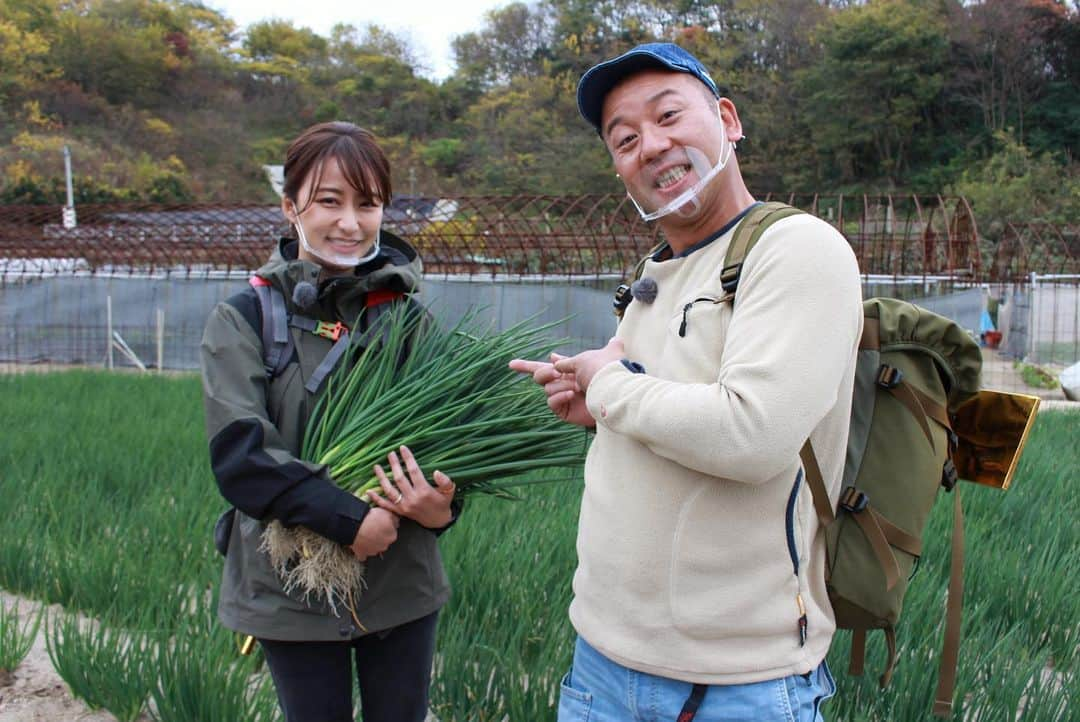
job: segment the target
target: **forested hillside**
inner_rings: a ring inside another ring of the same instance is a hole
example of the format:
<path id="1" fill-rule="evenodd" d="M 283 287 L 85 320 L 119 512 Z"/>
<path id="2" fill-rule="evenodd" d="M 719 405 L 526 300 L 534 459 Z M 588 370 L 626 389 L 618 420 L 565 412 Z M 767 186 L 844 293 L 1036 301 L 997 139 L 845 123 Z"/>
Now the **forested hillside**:
<path id="1" fill-rule="evenodd" d="M 744 169 L 754 191 L 960 192 L 972 198 L 979 218 L 1024 217 L 1076 223 L 1080 214 L 1080 11 L 1076 3 L 1050 0 L 871 0 L 545 0 L 510 3 L 490 13 L 483 28 L 453 40 L 457 71 L 441 83 L 425 78 L 408 44 L 381 28 L 337 25 L 328 38 L 280 19 L 238 28 L 230 19 L 191 0 L 0 0 L 0 203 L 52 203 L 63 199 L 63 144 L 71 146 L 78 200 L 231 201 L 274 200 L 260 165 L 280 162 L 288 139 L 315 120 L 347 119 L 375 130 L 393 158 L 398 193 L 573 193 L 619 191 L 601 144 L 577 114 L 573 93 L 577 78 L 591 64 L 645 40 L 670 39 L 698 54 L 739 108 L 747 138 L 739 147 Z"/>

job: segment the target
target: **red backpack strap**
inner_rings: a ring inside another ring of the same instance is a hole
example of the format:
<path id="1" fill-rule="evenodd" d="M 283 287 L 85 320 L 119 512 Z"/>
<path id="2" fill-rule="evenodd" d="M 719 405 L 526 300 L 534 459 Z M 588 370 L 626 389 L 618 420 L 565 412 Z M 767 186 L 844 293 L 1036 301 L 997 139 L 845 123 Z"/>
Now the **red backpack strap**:
<path id="1" fill-rule="evenodd" d="M 347 328 L 339 323 L 332 330 L 337 330 L 337 335 L 331 337 L 335 342 L 330 350 L 305 384 L 305 388 L 312 393 L 316 393 L 325 379 L 333 370 L 344 354 L 350 343 L 350 336 Z M 404 293 L 382 289 L 368 292 L 365 302 L 365 308 L 371 310 L 369 317 L 369 324 L 373 325 L 375 320 L 387 309 L 386 304 L 405 297 Z M 362 346 L 366 344 L 366 333 L 359 339 L 358 344 Z M 318 327 L 313 332 L 318 334 Z"/>

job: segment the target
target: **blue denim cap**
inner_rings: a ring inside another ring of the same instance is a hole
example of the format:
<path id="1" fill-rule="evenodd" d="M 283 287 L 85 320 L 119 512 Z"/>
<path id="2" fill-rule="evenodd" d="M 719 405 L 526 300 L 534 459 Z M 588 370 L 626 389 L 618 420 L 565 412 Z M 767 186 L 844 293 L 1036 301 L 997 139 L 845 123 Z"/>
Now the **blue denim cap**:
<path id="1" fill-rule="evenodd" d="M 594 66 L 584 73 L 579 82 L 577 90 L 577 101 L 580 114 L 602 135 L 601 118 L 604 99 L 614 86 L 630 75 L 648 69 L 662 69 L 690 74 L 702 82 L 718 99 L 721 94 L 705 67 L 689 52 L 672 43 L 648 43 L 639 45 L 617 57 Z"/>

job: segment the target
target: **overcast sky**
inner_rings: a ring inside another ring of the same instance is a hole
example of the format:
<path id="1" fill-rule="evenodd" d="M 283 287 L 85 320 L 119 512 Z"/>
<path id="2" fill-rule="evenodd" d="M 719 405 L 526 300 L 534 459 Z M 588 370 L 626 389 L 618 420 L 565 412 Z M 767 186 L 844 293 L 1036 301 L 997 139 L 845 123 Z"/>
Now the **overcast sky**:
<path id="1" fill-rule="evenodd" d="M 338 22 L 350 23 L 362 30 L 369 22 L 381 26 L 408 40 L 421 62 L 429 68 L 425 75 L 440 80 L 452 73 L 451 38 L 459 34 L 481 29 L 485 11 L 508 4 L 512 0 L 369 0 L 349 2 L 338 0 L 307 0 L 290 2 L 286 0 L 203 0 L 206 5 L 222 12 L 242 28 L 255 21 L 272 18 L 288 19 L 298 26 L 310 28 L 321 35 L 328 36 L 331 27 Z"/>

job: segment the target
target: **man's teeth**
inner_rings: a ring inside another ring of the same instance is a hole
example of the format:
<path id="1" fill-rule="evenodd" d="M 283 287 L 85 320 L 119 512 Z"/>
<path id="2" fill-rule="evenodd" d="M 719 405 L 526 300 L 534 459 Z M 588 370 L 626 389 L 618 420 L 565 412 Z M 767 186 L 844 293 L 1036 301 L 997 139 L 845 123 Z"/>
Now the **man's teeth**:
<path id="1" fill-rule="evenodd" d="M 666 171 L 656 179 L 656 188 L 662 188 L 673 184 L 681 179 L 689 172 L 689 168 L 685 166 L 677 166 Z"/>

